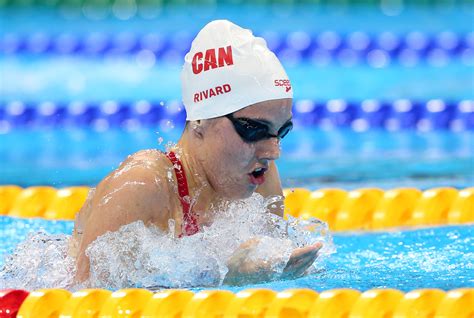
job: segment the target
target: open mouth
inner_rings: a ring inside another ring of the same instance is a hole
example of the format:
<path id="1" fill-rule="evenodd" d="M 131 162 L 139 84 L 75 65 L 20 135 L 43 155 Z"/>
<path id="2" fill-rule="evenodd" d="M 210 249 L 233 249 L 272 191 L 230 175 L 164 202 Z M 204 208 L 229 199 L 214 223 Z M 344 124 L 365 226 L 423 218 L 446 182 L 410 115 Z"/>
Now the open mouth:
<path id="1" fill-rule="evenodd" d="M 257 168 L 254 170 L 249 174 L 250 178 L 250 182 L 255 185 L 260 185 L 264 183 L 265 181 L 265 177 L 264 175 L 267 169 L 265 168 L 259 167 L 261 168 Z"/>
<path id="2" fill-rule="evenodd" d="M 264 174 L 266 170 L 265 168 L 258 168 L 254 170 L 251 174 L 253 177 L 258 178 L 264 175 Z"/>

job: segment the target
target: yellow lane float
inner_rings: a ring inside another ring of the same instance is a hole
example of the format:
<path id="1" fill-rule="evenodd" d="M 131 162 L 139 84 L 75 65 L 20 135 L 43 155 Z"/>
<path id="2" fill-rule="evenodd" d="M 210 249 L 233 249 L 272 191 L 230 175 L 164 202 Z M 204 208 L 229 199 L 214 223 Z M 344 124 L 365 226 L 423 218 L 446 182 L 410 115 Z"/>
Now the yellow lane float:
<path id="1" fill-rule="evenodd" d="M 25 318 L 63 318 L 96 317 L 173 318 L 177 317 L 188 318 L 230 318 L 234 317 L 245 318 L 259 317 L 264 318 L 304 318 L 308 317 L 315 318 L 421 318 L 425 317 L 444 318 L 472 318 L 474 314 L 474 288 L 461 288 L 445 292 L 438 289 L 418 289 L 406 293 L 393 289 L 373 289 L 363 292 L 352 289 L 341 289 L 327 290 L 320 293 L 309 289 L 290 289 L 278 292 L 267 289 L 249 289 L 234 293 L 224 290 L 205 290 L 195 293 L 188 290 L 166 290 L 154 293 L 145 289 L 124 289 L 113 292 L 99 289 L 86 289 L 73 293 L 60 289 L 46 289 L 34 291 L 24 298 L 25 291 L 17 290 L 7 290 L 2 294 L 20 295 L 19 303 L 13 307 L 0 303 L 0 313 L 9 310 L 18 311 L 18 317 Z"/>
<path id="2" fill-rule="evenodd" d="M 330 230 L 336 231 L 359 230 L 378 230 L 388 228 L 448 224 L 465 224 L 474 222 L 474 187 L 459 190 L 448 187 L 429 189 L 423 192 L 415 188 L 398 188 L 385 191 L 377 188 L 364 188 L 348 191 L 341 189 L 330 188 L 311 191 L 303 188 L 285 189 L 285 216 L 299 217 L 303 219 L 316 218 L 328 223 Z M 43 186 L 23 188 L 12 185 L 0 186 L 0 215 L 5 215 L 17 217 L 42 217 L 47 219 L 72 220 L 85 202 L 89 191 L 89 187 L 72 187 L 59 189 Z"/>

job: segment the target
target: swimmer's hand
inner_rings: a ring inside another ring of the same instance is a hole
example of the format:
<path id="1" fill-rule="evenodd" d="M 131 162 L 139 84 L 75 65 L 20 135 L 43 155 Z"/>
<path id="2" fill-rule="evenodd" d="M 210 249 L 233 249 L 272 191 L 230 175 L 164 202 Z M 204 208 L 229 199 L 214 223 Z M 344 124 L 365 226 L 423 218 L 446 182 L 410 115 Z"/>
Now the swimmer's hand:
<path id="1" fill-rule="evenodd" d="M 313 264 L 316 259 L 318 255 L 318 251 L 322 248 L 322 242 L 317 242 L 311 245 L 300 248 L 295 249 L 292 253 L 288 262 L 283 272 L 282 279 L 290 278 L 288 279 L 299 277 L 303 275 L 309 267 Z"/>
<path id="2" fill-rule="evenodd" d="M 262 261 L 258 263 L 248 257 L 250 253 L 257 245 L 259 239 L 252 239 L 242 244 L 232 255 L 227 262 L 227 266 L 229 270 L 225 278 L 223 283 L 229 285 L 239 285 L 260 283 L 272 280 L 275 273 L 271 268 L 275 264 L 271 264 L 267 261 Z M 281 278 L 286 279 L 296 278 L 304 274 L 307 269 L 311 266 L 317 257 L 317 252 L 322 248 L 322 243 L 319 242 L 302 248 L 298 248 L 293 251 L 287 264 L 282 274 Z"/>

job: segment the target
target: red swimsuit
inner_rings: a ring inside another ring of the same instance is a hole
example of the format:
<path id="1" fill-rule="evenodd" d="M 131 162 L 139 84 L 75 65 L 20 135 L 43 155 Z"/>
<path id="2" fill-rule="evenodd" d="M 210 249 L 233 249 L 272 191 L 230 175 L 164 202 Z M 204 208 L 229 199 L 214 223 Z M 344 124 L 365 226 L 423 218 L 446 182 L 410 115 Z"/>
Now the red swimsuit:
<path id="1" fill-rule="evenodd" d="M 174 152 L 170 152 L 165 154 L 172 163 L 174 168 L 175 173 L 178 185 L 178 191 L 179 197 L 183 210 L 183 218 L 182 233 L 180 237 L 184 235 L 189 236 L 199 232 L 199 228 L 196 216 L 191 210 L 191 199 L 189 195 L 189 191 L 186 177 L 184 167 L 181 162 L 176 156 Z"/>

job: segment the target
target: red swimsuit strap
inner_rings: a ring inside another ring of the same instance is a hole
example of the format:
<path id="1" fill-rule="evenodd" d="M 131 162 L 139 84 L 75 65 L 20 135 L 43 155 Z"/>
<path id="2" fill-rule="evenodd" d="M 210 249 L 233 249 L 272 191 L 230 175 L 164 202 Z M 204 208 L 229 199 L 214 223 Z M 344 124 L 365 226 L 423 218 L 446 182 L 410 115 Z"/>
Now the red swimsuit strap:
<path id="1" fill-rule="evenodd" d="M 188 185 L 184 169 L 184 167 L 181 162 L 176 156 L 174 152 L 167 152 L 166 155 L 173 165 L 177 181 L 179 198 L 183 209 L 183 220 L 182 233 L 188 236 L 192 235 L 198 232 L 199 228 L 196 216 L 191 210 L 191 199 L 189 193 Z"/>

